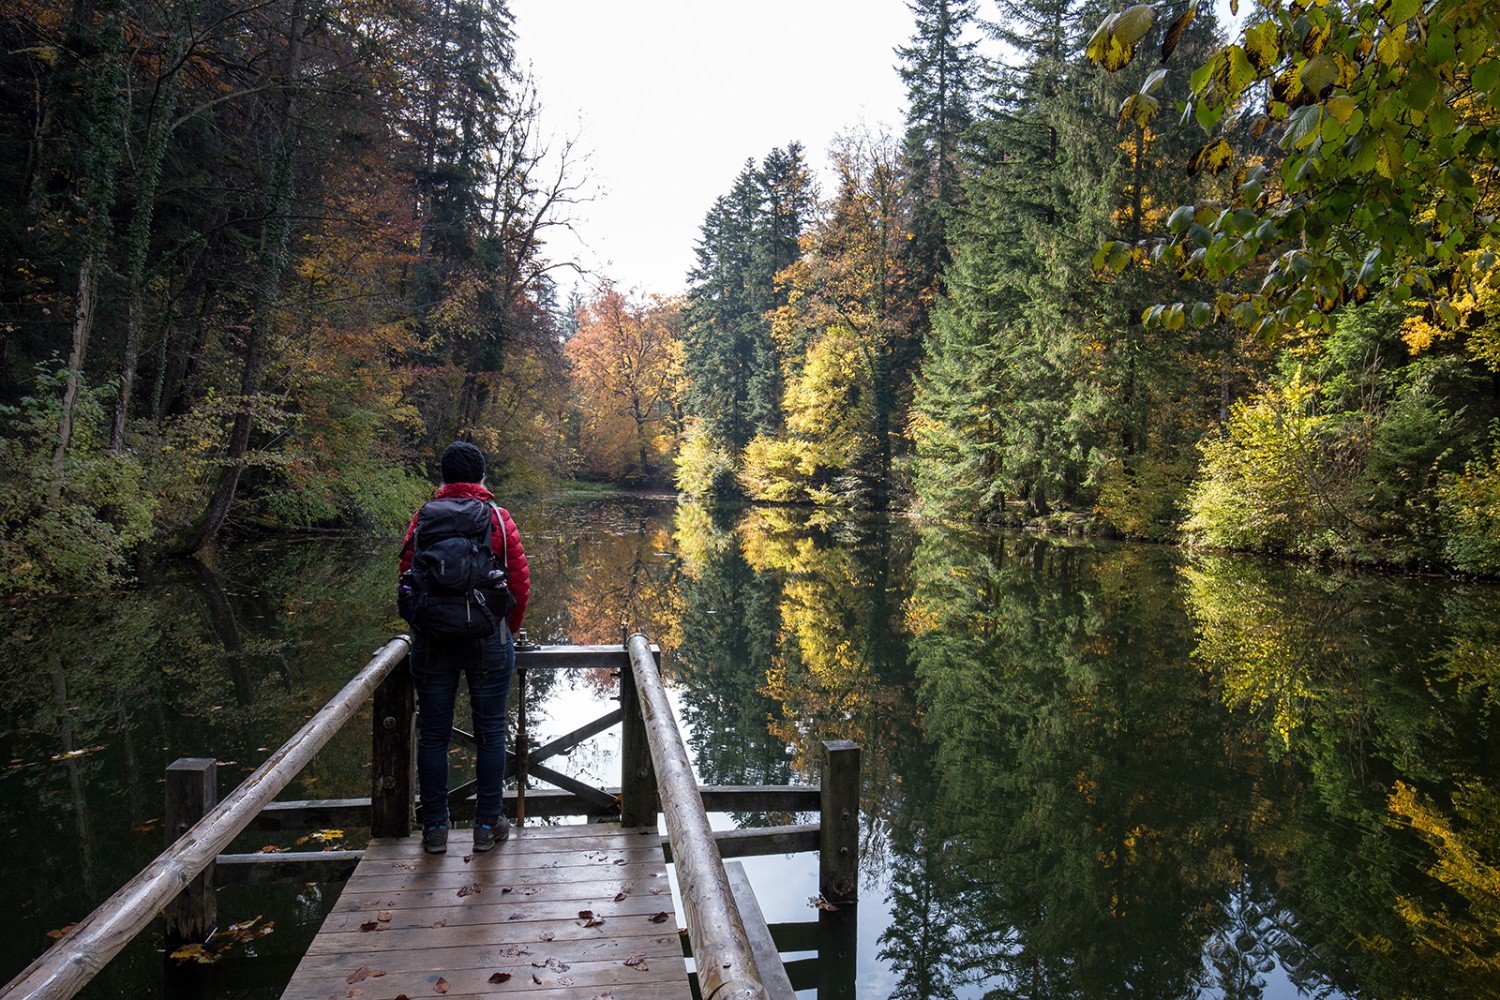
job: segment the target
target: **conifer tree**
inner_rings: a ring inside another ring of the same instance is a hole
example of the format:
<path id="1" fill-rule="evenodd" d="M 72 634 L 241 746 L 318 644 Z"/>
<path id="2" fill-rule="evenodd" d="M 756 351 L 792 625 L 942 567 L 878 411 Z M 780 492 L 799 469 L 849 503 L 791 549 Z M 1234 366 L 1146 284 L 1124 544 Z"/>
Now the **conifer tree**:
<path id="1" fill-rule="evenodd" d="M 963 135 L 974 121 L 974 100 L 983 67 L 975 39 L 967 38 L 977 18 L 975 0 L 912 0 L 907 4 L 916 21 L 912 43 L 896 50 L 900 60 L 898 72 L 907 89 L 906 131 L 904 149 L 907 187 L 911 214 L 908 260 L 913 286 L 924 291 L 929 306 L 937 279 L 948 262 L 947 221 L 961 199 L 960 148 Z"/>

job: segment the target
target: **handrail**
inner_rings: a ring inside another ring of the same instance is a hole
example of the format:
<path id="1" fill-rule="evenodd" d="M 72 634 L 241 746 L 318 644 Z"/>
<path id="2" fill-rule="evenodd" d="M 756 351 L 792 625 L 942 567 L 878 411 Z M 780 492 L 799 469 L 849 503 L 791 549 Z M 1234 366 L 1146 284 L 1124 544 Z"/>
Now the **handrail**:
<path id="1" fill-rule="evenodd" d="M 678 728 L 646 636 L 638 632 L 628 638 L 627 647 L 661 797 L 703 1000 L 765 1000 L 766 996 L 743 923 Z"/>
<path id="2" fill-rule="evenodd" d="M 216 858 L 274 797 L 278 795 L 369 698 L 382 679 L 406 657 L 411 640 L 403 634 L 379 649 L 355 677 L 236 789 L 143 870 L 72 929 L 0 991 L 2 1000 L 67 1000 L 76 994 L 171 901 Z"/>

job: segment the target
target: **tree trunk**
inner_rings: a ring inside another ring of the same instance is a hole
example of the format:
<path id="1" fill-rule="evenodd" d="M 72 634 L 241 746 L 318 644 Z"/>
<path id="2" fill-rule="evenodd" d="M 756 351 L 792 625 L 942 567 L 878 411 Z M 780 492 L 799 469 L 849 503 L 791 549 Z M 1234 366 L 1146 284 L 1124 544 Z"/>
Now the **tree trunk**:
<path id="1" fill-rule="evenodd" d="M 293 163 L 298 137 L 297 114 L 303 20 L 301 0 L 293 0 L 289 18 L 286 70 L 283 79 L 286 97 L 278 124 L 279 134 L 273 167 L 266 194 L 266 216 L 258 256 L 258 282 L 242 373 L 240 405 L 230 434 L 224 468 L 205 515 L 190 536 L 185 548 L 192 553 L 201 550 L 217 535 L 226 520 L 235 499 L 255 420 L 255 411 L 264 376 L 270 334 L 281 297 L 282 278 L 289 252 L 291 225 L 290 210 L 293 192 Z"/>
<path id="2" fill-rule="evenodd" d="M 167 146 L 182 84 L 181 64 L 190 47 L 189 28 L 198 8 L 195 2 L 178 5 L 171 57 L 164 68 L 166 77 L 158 83 L 158 99 L 148 120 L 145 155 L 138 168 L 134 209 L 128 233 L 128 287 L 126 339 L 110 440 L 110 450 L 116 452 L 123 450 L 125 428 L 134 387 L 145 313 L 145 280 L 155 202 Z"/>

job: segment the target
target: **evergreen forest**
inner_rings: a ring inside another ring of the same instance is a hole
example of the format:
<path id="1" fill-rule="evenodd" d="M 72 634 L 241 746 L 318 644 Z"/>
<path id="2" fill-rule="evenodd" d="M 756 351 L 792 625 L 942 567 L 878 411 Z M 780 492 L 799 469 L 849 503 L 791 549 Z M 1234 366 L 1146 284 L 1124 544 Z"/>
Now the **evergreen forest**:
<path id="1" fill-rule="evenodd" d="M 402 4 L 307 0 L 11 0 L 0 17 L 0 241 L 0 545 L 6 594 L 77 590 L 125 578 L 141 558 L 208 551 L 228 534 L 344 530 L 396 533 L 432 486 L 434 456 L 448 440 L 471 439 L 490 455 L 490 487 L 513 497 L 577 480 L 835 510 L 874 509 L 1482 576 L 1500 575 L 1500 231 L 1500 31 L 1483 0 L 1270 0 L 1216 7 L 1070 0 L 909 0 L 911 35 L 890 57 L 908 96 L 899 133 L 850 126 L 828 150 L 810 151 L 797 138 L 749 157 L 705 212 L 682 289 L 623 289 L 555 249 L 590 187 L 577 139 L 548 137 L 538 122 L 547 97 L 524 72 L 515 20 L 505 0 Z"/>

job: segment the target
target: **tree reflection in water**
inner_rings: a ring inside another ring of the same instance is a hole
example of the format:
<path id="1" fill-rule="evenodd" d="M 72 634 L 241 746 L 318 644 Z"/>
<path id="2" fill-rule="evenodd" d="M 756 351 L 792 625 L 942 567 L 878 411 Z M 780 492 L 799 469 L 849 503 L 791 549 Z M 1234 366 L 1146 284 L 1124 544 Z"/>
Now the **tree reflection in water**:
<path id="1" fill-rule="evenodd" d="M 781 508 L 728 509 L 623 498 L 516 505 L 538 586 L 527 630 L 541 641 L 617 642 L 622 620 L 657 639 L 702 779 L 724 784 L 817 780 L 822 740 L 851 738 L 865 750 L 858 995 L 913 998 L 1206 997 L 1470 997 L 1495 994 L 1500 978 L 1500 764 L 1489 728 L 1500 675 L 1500 589 L 1115 546 Z M 46 946 L 45 932 L 77 919 L 160 850 L 160 773 L 176 755 L 217 756 L 224 791 L 302 723 L 400 623 L 390 605 L 392 549 L 334 541 L 236 548 L 211 572 L 173 572 L 106 599 L 0 607 L 0 803 L 0 907 L 8 916 L 2 975 L 10 977 Z M 274 997 L 334 893 L 235 889 L 220 894 L 227 920 L 266 914 L 278 932 L 219 968 L 220 996 Z M 367 793 L 368 733 L 358 724 L 323 752 L 287 795 L 331 798 Z M 148 939 L 116 961 L 85 997 L 133 997 L 160 991 L 161 967 Z M 528 685 L 528 710 L 541 726 L 562 681 L 541 671 Z M 756 886 L 767 902 L 814 889 L 772 882 Z M 602 673 L 581 685 L 589 697 L 608 701 L 614 680 Z M 793 816 L 733 816 L 740 823 L 788 822 Z"/>

